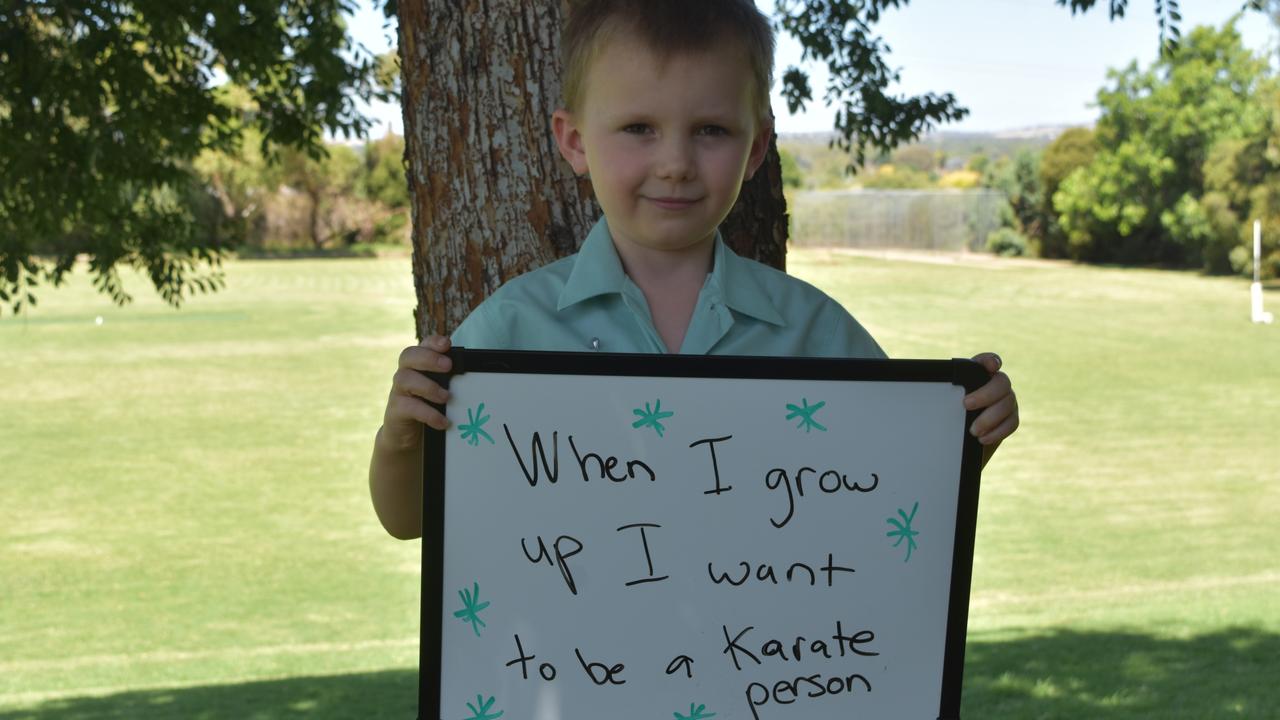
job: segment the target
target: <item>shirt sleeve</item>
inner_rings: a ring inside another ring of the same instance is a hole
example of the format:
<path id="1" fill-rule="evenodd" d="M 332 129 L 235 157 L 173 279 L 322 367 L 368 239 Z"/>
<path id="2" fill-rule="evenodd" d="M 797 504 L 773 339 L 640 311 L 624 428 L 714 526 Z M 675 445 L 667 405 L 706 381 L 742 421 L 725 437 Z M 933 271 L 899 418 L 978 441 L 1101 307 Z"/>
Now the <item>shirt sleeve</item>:
<path id="1" fill-rule="evenodd" d="M 825 317 L 824 322 L 819 325 L 826 332 L 820 333 L 825 350 L 822 354 L 837 357 L 864 359 L 887 359 L 887 355 L 866 329 L 847 311 L 833 300 L 828 299 L 828 304 L 823 309 Z"/>
<path id="2" fill-rule="evenodd" d="M 501 331 L 499 323 L 495 322 L 492 316 L 492 298 L 489 298 L 476 307 L 452 333 L 451 338 L 452 345 L 467 348 L 496 350 L 509 349 L 510 339 L 508 334 Z"/>

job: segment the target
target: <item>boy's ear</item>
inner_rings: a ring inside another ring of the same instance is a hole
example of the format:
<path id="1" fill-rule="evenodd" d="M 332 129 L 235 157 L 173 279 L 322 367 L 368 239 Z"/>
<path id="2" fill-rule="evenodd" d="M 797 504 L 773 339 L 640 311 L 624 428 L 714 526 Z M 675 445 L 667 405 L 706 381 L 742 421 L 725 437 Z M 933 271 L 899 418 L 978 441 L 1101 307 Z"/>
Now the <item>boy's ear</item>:
<path id="1" fill-rule="evenodd" d="M 773 132 L 773 126 L 771 120 L 762 124 L 752 141 L 743 182 L 751 179 L 762 164 L 766 155 Z"/>
<path id="2" fill-rule="evenodd" d="M 573 115 L 567 109 L 559 108 L 552 115 L 552 128 L 560 154 L 573 168 L 577 175 L 586 175 L 588 171 L 586 156 L 582 135 L 575 122 Z"/>

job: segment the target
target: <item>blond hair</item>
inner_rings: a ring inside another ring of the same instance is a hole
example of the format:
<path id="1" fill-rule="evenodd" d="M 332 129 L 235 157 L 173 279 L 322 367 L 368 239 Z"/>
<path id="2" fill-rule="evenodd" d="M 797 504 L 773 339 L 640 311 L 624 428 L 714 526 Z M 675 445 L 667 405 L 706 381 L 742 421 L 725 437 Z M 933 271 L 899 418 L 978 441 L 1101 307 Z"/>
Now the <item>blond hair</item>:
<path id="1" fill-rule="evenodd" d="M 744 52 L 749 62 L 753 84 L 753 103 L 758 121 L 765 122 L 770 116 L 769 91 L 772 79 L 774 36 L 768 19 L 757 10 L 752 0 L 570 0 L 569 16 L 562 37 L 563 64 L 562 93 L 565 107 L 573 113 L 580 109 L 586 79 L 591 62 L 612 33 L 626 31 L 663 58 L 709 50 L 726 41 L 737 44 Z"/>

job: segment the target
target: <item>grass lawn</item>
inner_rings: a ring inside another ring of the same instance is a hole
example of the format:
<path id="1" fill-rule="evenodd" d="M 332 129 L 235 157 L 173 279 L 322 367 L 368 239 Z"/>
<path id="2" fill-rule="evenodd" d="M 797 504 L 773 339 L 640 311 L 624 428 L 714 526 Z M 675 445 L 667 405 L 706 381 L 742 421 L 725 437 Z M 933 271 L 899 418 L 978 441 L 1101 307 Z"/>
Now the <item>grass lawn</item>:
<path id="1" fill-rule="evenodd" d="M 335 718 L 411 718 L 416 713 L 419 550 L 386 537 L 372 514 L 363 478 L 398 349 L 412 340 L 412 279 L 407 258 L 373 260 L 238 261 L 228 266 L 228 289 L 173 312 L 135 280 L 136 303 L 121 310 L 94 293 L 83 273 L 68 288 L 43 292 L 40 307 L 0 320 L 0 720 Z M 840 298 L 895 357 L 953 357 L 990 349 L 1001 352 L 1019 395 L 1024 426 L 984 472 L 964 698 L 967 718 L 1260 718 L 1280 705 L 1280 327 L 1249 324 L 1247 283 L 1176 273 L 1011 263 L 927 264 L 797 250 L 790 255 L 790 270 Z"/>

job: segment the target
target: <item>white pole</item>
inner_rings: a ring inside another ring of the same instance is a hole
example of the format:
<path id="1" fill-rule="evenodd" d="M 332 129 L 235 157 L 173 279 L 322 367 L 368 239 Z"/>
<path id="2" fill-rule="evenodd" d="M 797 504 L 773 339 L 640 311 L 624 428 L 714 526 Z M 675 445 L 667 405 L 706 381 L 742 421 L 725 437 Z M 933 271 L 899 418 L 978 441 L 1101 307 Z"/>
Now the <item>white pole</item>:
<path id="1" fill-rule="evenodd" d="M 1261 220 L 1255 220 L 1254 225 L 1253 244 L 1254 266 L 1254 283 L 1260 283 L 1260 277 L 1261 236 Z"/>
<path id="2" fill-rule="evenodd" d="M 1253 245 L 1254 255 L 1254 278 L 1251 287 L 1251 316 L 1252 322 L 1270 324 L 1273 320 L 1273 314 L 1263 309 L 1263 296 L 1260 278 L 1261 246 L 1261 220 L 1254 220 L 1254 241 Z"/>

